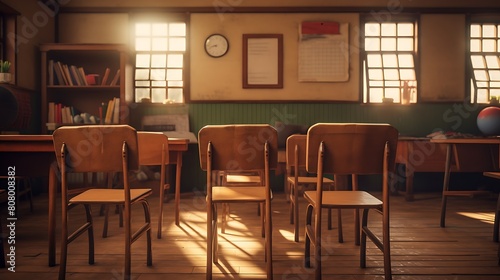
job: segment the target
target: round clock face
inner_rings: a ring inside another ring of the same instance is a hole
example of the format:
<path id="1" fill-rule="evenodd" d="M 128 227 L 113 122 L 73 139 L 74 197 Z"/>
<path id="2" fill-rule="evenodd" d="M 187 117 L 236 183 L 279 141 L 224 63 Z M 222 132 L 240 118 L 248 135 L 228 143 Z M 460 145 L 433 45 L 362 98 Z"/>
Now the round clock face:
<path id="1" fill-rule="evenodd" d="M 226 37 L 220 34 L 211 34 L 205 41 L 205 50 L 207 54 L 213 57 L 221 57 L 227 53 L 229 48 L 229 43 Z"/>

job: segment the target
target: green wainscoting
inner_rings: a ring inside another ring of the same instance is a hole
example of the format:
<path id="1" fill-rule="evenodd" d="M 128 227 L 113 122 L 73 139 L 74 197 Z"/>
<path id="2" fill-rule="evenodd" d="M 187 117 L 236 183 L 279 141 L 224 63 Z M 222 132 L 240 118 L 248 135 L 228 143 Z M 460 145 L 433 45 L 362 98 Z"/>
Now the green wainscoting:
<path id="1" fill-rule="evenodd" d="M 211 124 L 266 123 L 273 125 L 277 121 L 292 124 L 310 125 L 319 122 L 373 122 L 390 123 L 398 129 L 401 135 L 410 136 L 424 136 L 436 130 L 454 131 L 465 133 L 479 134 L 476 124 L 477 113 L 485 106 L 475 106 L 464 103 L 422 104 L 405 106 L 388 104 L 367 105 L 353 104 L 323 103 L 273 103 L 269 104 L 225 103 L 200 104 L 196 103 L 183 106 L 153 106 L 132 110 L 131 124 L 137 126 L 137 114 L 168 114 L 184 112 L 188 112 L 190 117 L 190 130 L 196 134 L 203 126 Z M 182 192 L 203 191 L 205 187 L 205 174 L 200 169 L 197 145 L 191 144 L 189 150 L 184 156 L 182 187 Z M 276 190 L 283 190 L 283 178 L 281 174 L 273 180 Z M 418 178 L 415 182 L 415 191 L 419 190 L 419 184 L 428 184 Z M 438 179 L 437 186 L 441 185 Z"/>

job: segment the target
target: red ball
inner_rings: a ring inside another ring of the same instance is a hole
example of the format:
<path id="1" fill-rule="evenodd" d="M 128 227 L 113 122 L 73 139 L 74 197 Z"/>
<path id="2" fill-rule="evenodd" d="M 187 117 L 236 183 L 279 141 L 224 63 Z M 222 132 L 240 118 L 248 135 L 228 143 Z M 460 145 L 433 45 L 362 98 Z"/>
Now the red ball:
<path id="1" fill-rule="evenodd" d="M 489 136 L 493 136 L 500 135 L 500 108 L 492 106 L 491 107 L 487 107 L 480 111 L 477 117 L 477 125 L 479 130 L 485 135 Z"/>

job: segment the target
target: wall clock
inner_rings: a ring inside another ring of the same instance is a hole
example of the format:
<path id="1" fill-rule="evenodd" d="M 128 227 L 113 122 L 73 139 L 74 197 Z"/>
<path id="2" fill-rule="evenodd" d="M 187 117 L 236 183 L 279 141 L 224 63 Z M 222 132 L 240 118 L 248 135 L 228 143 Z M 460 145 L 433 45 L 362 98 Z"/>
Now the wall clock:
<path id="1" fill-rule="evenodd" d="M 229 47 L 229 43 L 226 37 L 220 34 L 210 34 L 205 41 L 205 50 L 208 55 L 216 58 L 224 56 L 228 51 Z"/>

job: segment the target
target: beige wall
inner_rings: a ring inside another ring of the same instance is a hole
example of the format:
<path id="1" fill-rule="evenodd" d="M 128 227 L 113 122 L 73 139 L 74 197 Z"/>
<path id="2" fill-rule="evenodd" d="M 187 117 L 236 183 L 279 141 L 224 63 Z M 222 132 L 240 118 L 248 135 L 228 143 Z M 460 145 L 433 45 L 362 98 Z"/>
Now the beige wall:
<path id="1" fill-rule="evenodd" d="M 40 89 L 40 65 L 39 44 L 54 41 L 54 20 L 55 14 L 46 8 L 38 4 L 36 0 L 28 0 L 24 1 L 12 0 L 3 0 L 2 2 L 17 10 L 21 14 L 17 19 L 17 33 L 18 37 L 17 46 L 17 58 L 16 69 L 17 85 L 23 87 L 30 89 Z"/>

